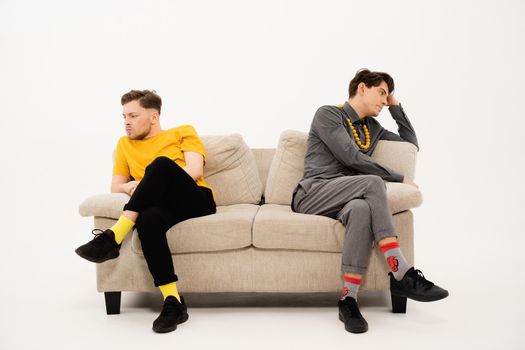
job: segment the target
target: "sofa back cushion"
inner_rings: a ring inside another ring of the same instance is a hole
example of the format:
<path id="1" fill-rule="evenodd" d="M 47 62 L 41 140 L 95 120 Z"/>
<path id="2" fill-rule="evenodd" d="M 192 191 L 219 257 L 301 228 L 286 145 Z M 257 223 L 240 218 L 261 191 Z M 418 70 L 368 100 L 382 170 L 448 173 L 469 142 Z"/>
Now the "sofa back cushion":
<path id="1" fill-rule="evenodd" d="M 289 205 L 291 204 L 293 190 L 297 184 L 302 179 L 304 172 L 304 161 L 306 150 L 308 134 L 304 132 L 291 130 L 287 130 L 281 133 L 277 148 L 269 170 L 264 194 L 266 203 Z"/>
<path id="2" fill-rule="evenodd" d="M 271 166 L 276 149 L 274 148 L 251 148 L 252 152 L 255 158 L 257 164 L 259 175 L 263 187 L 263 190 L 266 186 L 266 183 L 270 167 Z"/>
<path id="3" fill-rule="evenodd" d="M 304 172 L 304 159 L 306 152 L 308 133 L 291 130 L 287 130 L 281 133 L 277 148 L 269 170 L 269 172 L 264 193 L 266 203 L 272 204 L 291 205 L 292 195 L 293 190 L 297 184 L 302 179 Z M 414 178 L 417 149 L 413 144 L 407 142 L 389 141 L 384 140 L 379 142 L 371 157 L 375 161 L 400 173 Z"/>
<path id="4" fill-rule="evenodd" d="M 233 134 L 229 135 L 202 135 L 201 139 L 205 147 L 206 153 L 206 161 L 204 169 L 204 173 L 205 181 L 214 188 L 216 204 L 220 206 L 245 203 L 250 204 L 257 204 L 261 201 L 263 187 L 259 177 L 258 169 L 253 154 L 242 138 L 240 134 Z"/>

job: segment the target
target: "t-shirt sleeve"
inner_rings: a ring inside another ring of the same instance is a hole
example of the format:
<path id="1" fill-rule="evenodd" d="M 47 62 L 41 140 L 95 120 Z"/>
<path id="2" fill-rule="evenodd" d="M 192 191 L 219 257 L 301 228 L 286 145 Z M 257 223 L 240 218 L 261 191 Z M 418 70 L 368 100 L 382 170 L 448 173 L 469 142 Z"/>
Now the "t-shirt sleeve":
<path id="1" fill-rule="evenodd" d="M 129 179 L 130 177 L 130 173 L 129 166 L 124 155 L 121 142 L 119 141 L 117 145 L 117 147 L 114 153 L 114 162 L 112 175 L 120 175 L 124 176 Z"/>
<path id="2" fill-rule="evenodd" d="M 189 125 L 185 125 L 181 127 L 181 141 L 180 143 L 181 151 L 186 152 L 184 151 L 194 152 L 198 153 L 202 155 L 205 161 L 206 157 L 204 145 L 203 144 L 197 133 L 193 127 Z"/>

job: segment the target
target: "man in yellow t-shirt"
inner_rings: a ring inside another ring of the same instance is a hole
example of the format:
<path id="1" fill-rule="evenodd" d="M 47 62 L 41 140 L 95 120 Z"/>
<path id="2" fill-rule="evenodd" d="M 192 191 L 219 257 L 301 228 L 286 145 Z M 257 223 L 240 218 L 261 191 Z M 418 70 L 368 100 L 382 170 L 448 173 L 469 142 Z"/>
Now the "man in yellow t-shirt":
<path id="1" fill-rule="evenodd" d="M 190 218 L 213 214 L 216 210 L 213 190 L 203 179 L 203 170 L 205 159 L 205 149 L 193 126 L 186 125 L 166 130 L 160 128 L 161 98 L 154 91 L 144 90 L 132 90 L 121 97 L 126 135 L 119 140 L 116 149 L 111 188 L 111 192 L 126 193 L 131 197 L 117 223 L 105 231 L 97 233 L 93 240 L 77 248 L 76 253 L 87 260 L 98 263 L 118 257 L 121 243 L 134 226 L 137 230 L 146 262 L 153 277 L 155 286 L 159 287 L 164 297 L 164 306 L 160 316 L 153 322 L 153 331 L 160 333 L 174 331 L 178 324 L 186 321 L 188 317 L 187 309 L 183 299 L 178 293 L 176 285 L 178 278 L 175 273 L 170 250 L 167 243 L 166 231 L 177 223 Z"/>

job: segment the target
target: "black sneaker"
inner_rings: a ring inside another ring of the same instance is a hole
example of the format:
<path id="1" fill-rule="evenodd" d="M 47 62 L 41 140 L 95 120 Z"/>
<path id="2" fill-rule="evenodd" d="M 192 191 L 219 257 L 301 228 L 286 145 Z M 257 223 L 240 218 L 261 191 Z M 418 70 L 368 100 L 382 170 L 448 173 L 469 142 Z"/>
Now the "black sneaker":
<path id="1" fill-rule="evenodd" d="M 184 301 L 184 299 L 181 295 L 181 302 L 179 302 L 177 298 L 173 296 L 168 296 L 164 302 L 163 308 L 159 316 L 153 323 L 153 331 L 160 333 L 165 333 L 173 331 L 177 328 L 177 325 L 186 321 L 189 316 L 187 312 L 187 308 Z"/>
<path id="2" fill-rule="evenodd" d="M 79 256 L 91 262 L 100 263 L 110 259 L 118 258 L 119 254 L 120 245 L 115 242 L 115 233 L 110 229 L 103 231 L 99 229 L 94 229 L 92 232 L 95 238 L 89 242 L 77 248 L 75 251 Z"/>
<path id="3" fill-rule="evenodd" d="M 360 313 L 357 302 L 353 297 L 347 297 L 343 300 L 338 300 L 339 314 L 339 319 L 345 324 L 345 328 L 348 332 L 355 333 L 363 333 L 368 330 L 368 326 L 367 322 Z"/>
<path id="4" fill-rule="evenodd" d="M 422 272 L 411 267 L 404 276 L 402 280 L 398 281 L 394 278 L 393 274 L 389 272 L 390 278 L 390 287 L 391 295 L 395 297 L 404 297 L 423 302 L 436 301 L 445 298 L 449 295 L 448 291 L 427 280 L 424 276 Z"/>

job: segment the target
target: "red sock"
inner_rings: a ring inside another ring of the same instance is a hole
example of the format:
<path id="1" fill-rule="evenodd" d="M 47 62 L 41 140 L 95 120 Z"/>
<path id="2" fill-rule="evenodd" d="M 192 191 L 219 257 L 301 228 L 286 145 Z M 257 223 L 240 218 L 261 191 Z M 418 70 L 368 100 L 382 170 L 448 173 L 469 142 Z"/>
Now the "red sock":
<path id="1" fill-rule="evenodd" d="M 351 297 L 357 300 L 357 294 L 360 286 L 362 282 L 362 278 L 354 278 L 346 276 L 344 276 L 343 279 L 344 283 L 343 284 L 343 289 L 342 294 L 340 300 L 344 300 L 347 297 Z"/>
<path id="2" fill-rule="evenodd" d="M 391 270 L 395 278 L 398 280 L 402 279 L 406 272 L 410 269 L 410 265 L 406 261 L 400 249 L 400 244 L 397 242 L 393 242 L 381 245 L 380 246 L 380 250 L 384 255 Z"/>

